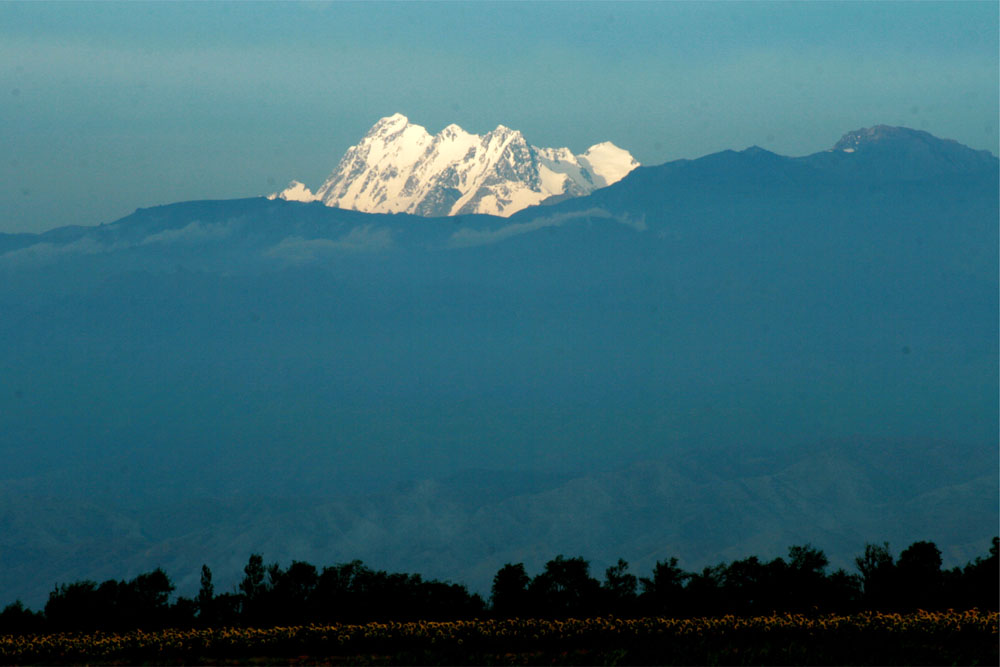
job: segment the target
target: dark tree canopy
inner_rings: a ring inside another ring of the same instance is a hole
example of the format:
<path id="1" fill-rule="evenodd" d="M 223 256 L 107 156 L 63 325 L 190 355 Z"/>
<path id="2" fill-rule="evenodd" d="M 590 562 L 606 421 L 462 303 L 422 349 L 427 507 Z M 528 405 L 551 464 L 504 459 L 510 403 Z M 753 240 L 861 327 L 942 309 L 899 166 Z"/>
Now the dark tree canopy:
<path id="1" fill-rule="evenodd" d="M 829 612 L 941 610 L 945 609 L 998 609 L 998 538 L 994 537 L 987 557 L 979 557 L 963 566 L 943 571 L 941 553 L 933 542 L 922 541 L 911 544 L 895 560 L 887 543 L 869 544 L 856 559 L 857 575 L 841 569 L 827 575 L 828 560 L 823 552 L 808 544 L 789 547 L 788 557 L 764 561 L 755 556 L 687 572 L 671 557 L 656 563 L 649 577 L 635 577 L 624 559 L 605 569 L 603 583 L 590 576 L 590 563 L 582 557 L 555 556 L 532 578 L 522 563 L 507 563 L 494 575 L 490 607 L 460 584 L 423 579 L 420 575 L 373 570 L 358 560 L 320 568 L 303 561 L 293 561 L 286 569 L 275 563 L 266 566 L 261 554 L 251 554 L 238 587 L 231 593 L 216 594 L 211 569 L 202 564 L 198 597 L 170 599 L 175 586 L 160 567 L 129 580 L 81 581 L 56 585 L 42 612 L 33 612 L 17 600 L 0 611 L 0 633 L 25 633 L 43 631 L 111 631 L 136 628 L 297 625 L 311 623 L 472 619 L 487 614 L 497 617 L 589 617 L 601 615 L 640 616 L 767 615 L 784 612 Z"/>
<path id="2" fill-rule="evenodd" d="M 531 581 L 522 563 L 513 564 L 507 563 L 494 576 L 491 594 L 492 609 L 495 614 L 502 617 L 516 617 L 526 615 L 529 610 L 529 598 L 528 587 Z"/>
<path id="3" fill-rule="evenodd" d="M 533 579 L 529 587 L 530 594 L 541 615 L 558 617 L 573 616 L 585 617 L 595 612 L 599 598 L 600 583 L 589 575 L 589 562 L 581 557 L 567 558 L 560 555 L 546 563 L 544 571 Z"/>
<path id="4" fill-rule="evenodd" d="M 619 559 L 616 565 L 607 568 L 605 572 L 605 579 L 602 585 L 605 599 L 603 606 L 617 615 L 628 613 L 630 607 L 634 605 L 637 596 L 638 580 L 636 576 L 628 572 L 629 566 L 625 560 Z"/>

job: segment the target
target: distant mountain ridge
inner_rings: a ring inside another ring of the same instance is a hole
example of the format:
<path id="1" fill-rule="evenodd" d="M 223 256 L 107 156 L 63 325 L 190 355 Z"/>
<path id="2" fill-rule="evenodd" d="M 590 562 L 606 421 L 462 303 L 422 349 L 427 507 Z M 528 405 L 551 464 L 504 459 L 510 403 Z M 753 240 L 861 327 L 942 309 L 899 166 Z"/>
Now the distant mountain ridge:
<path id="1" fill-rule="evenodd" d="M 552 198 L 580 196 L 618 181 L 639 164 L 629 153 L 608 142 L 593 145 L 581 155 L 574 155 L 568 148 L 541 148 L 529 145 L 521 133 L 501 125 L 485 135 L 470 134 L 454 123 L 432 137 L 422 126 L 411 124 L 406 117 L 398 113 L 378 121 L 358 144 L 349 148 L 333 172 L 315 193 L 299 181 L 294 181 L 284 190 L 269 197 L 301 202 L 320 201 L 329 206 L 375 213 L 408 213 L 431 217 L 477 213 L 505 216 Z"/>
<path id="2" fill-rule="evenodd" d="M 961 144 L 955 140 L 938 138 L 928 132 L 900 126 L 878 125 L 846 133 L 830 150 L 846 152 L 887 151 L 892 150 L 912 156 L 915 152 L 922 152 L 928 155 L 936 155 L 938 159 L 964 169 L 974 166 L 982 166 L 997 158 L 987 150 L 975 150 Z"/>
<path id="3" fill-rule="evenodd" d="M 360 557 L 376 566 L 458 578 L 485 590 L 500 564 L 524 560 L 532 569 L 559 553 L 592 557 L 596 568 L 624 557 L 644 575 L 655 561 L 677 554 L 687 568 L 754 553 L 771 556 L 808 540 L 848 568 L 866 541 L 890 540 L 896 553 L 914 540 L 933 540 L 953 564 L 982 553 L 998 522 L 997 425 L 1000 421 L 1000 160 L 914 129 L 878 127 L 849 133 L 836 147 L 804 157 L 786 157 L 756 147 L 636 169 L 609 187 L 505 217 L 473 214 L 442 217 L 371 213 L 278 199 L 183 202 L 143 209 L 112 223 L 0 238 L 0 590 L 38 602 L 56 581 L 129 577 L 162 564 L 188 593 L 197 587 L 198 565 L 206 561 L 226 583 L 237 580 L 249 553 L 326 563 Z"/>
<path id="4" fill-rule="evenodd" d="M 325 565 L 359 559 L 373 566 L 455 581 L 488 596 L 493 575 L 505 562 L 522 562 L 535 574 L 555 554 L 581 555 L 590 560 L 595 577 L 624 555 L 637 575 L 649 574 L 656 561 L 675 556 L 689 570 L 747 556 L 778 557 L 789 546 L 808 542 L 825 551 L 834 566 L 853 570 L 853 558 L 863 553 L 865 542 L 889 540 L 896 554 L 915 539 L 931 539 L 942 549 L 946 567 L 962 563 L 984 553 L 989 535 L 976 535 L 995 515 L 989 491 L 997 458 L 981 451 L 972 459 L 958 459 L 941 474 L 930 473 L 950 451 L 940 443 L 923 443 L 917 452 L 899 442 L 827 443 L 818 451 L 753 458 L 741 452 L 725 453 L 726 466 L 712 465 L 713 453 L 686 452 L 597 474 L 570 477 L 499 471 L 467 470 L 443 479 L 427 479 L 398 484 L 377 494 L 342 499 L 206 498 L 172 500 L 152 524 L 144 511 L 83 501 L 67 511 L 47 497 L 32 509 L 44 519 L 30 523 L 23 493 L 0 484 L 0 502 L 14 518 L 0 544 L 12 563 L 0 577 L 3 591 L 15 590 L 30 605 L 39 606 L 65 571 L 60 555 L 73 550 L 89 565 L 77 575 L 100 580 L 162 565 L 185 594 L 197 592 L 201 562 L 210 564 L 218 585 L 238 583 L 248 554 L 254 551 L 285 565 L 296 559 Z M 108 559 L 108 541 L 121 545 L 120 553 Z M 35 558 L 21 555 L 33 547 Z"/>
<path id="5" fill-rule="evenodd" d="M 909 180 L 934 177 L 956 177 L 996 167 L 997 157 L 985 150 L 974 150 L 953 140 L 938 138 L 927 132 L 904 127 L 879 125 L 846 133 L 830 150 L 799 159 L 807 163 L 828 168 L 837 168 L 843 175 L 863 173 L 873 180 Z"/>

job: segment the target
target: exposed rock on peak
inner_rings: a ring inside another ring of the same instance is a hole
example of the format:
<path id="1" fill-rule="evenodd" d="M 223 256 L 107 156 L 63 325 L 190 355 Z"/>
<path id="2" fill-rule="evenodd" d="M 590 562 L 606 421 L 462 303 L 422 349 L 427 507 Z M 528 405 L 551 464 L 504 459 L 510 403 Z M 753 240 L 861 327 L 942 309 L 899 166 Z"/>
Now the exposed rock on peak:
<path id="1" fill-rule="evenodd" d="M 329 206 L 376 213 L 404 212 L 427 216 L 440 216 L 479 213 L 508 216 L 522 209 L 556 197 L 580 196 L 620 180 L 640 164 L 628 152 L 609 142 L 598 143 L 581 155 L 575 155 L 567 148 L 554 149 L 531 146 L 520 131 L 501 124 L 484 135 L 470 134 L 456 124 L 450 124 L 436 135 L 430 135 L 424 127 L 410 123 L 406 116 L 398 113 L 378 121 L 357 145 L 351 147 L 315 195 L 301 183 L 293 182 L 286 190 L 270 197 L 299 201 L 319 200 Z"/>
<path id="2" fill-rule="evenodd" d="M 869 158 L 877 158 L 877 166 L 880 173 L 890 173 L 899 178 L 912 178 L 967 173 L 996 165 L 997 158 L 988 151 L 977 151 L 950 139 L 941 139 L 927 132 L 910 128 L 884 125 L 877 125 L 846 133 L 828 153 L 855 154 L 862 163 Z M 863 168 L 863 164 L 859 163 L 852 168 Z"/>

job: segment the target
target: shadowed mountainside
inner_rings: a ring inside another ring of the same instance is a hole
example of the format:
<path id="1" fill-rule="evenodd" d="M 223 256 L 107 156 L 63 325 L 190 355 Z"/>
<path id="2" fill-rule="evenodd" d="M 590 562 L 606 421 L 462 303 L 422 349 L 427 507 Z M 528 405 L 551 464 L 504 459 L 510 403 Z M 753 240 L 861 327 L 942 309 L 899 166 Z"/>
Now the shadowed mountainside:
<path id="1" fill-rule="evenodd" d="M 260 199 L 185 203 L 145 209 L 111 224 L 0 237 L 0 433 L 4 590 L 33 599 L 57 580 L 119 576 L 217 554 L 219 573 L 231 571 L 255 549 L 274 559 L 372 559 L 374 565 L 482 581 L 501 558 L 543 561 L 562 550 L 643 562 L 675 553 L 696 562 L 772 551 L 809 539 L 842 558 L 865 540 L 932 540 L 957 560 L 982 551 L 997 522 L 998 324 L 998 171 L 996 158 L 901 127 L 847 134 L 836 150 L 790 159 L 756 148 L 645 168 L 592 195 L 499 218 L 372 215 L 308 204 Z M 481 469 L 485 494 L 462 502 L 461 476 Z M 724 473 L 736 455 L 768 464 L 758 472 Z M 870 448 L 852 456 L 824 443 L 863 443 Z M 874 443 L 892 443 L 892 457 L 872 461 Z M 397 487 L 410 480 L 449 478 L 426 485 Z"/>

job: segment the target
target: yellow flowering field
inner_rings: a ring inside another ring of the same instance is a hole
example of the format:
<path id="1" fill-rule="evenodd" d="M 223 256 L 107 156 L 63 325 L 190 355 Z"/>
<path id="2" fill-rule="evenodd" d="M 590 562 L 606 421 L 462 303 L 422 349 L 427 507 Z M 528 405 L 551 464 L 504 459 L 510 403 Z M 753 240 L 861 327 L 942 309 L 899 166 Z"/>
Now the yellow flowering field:
<path id="1" fill-rule="evenodd" d="M 170 630 L 145 632 L 0 636 L 0 664 L 240 664 L 283 663 L 334 664 L 778 664 L 997 664 L 998 612 L 975 611 L 903 614 L 866 613 L 853 615 L 779 615 L 764 617 L 745 617 L 548 620 L 524 619 L 285 627 Z"/>

